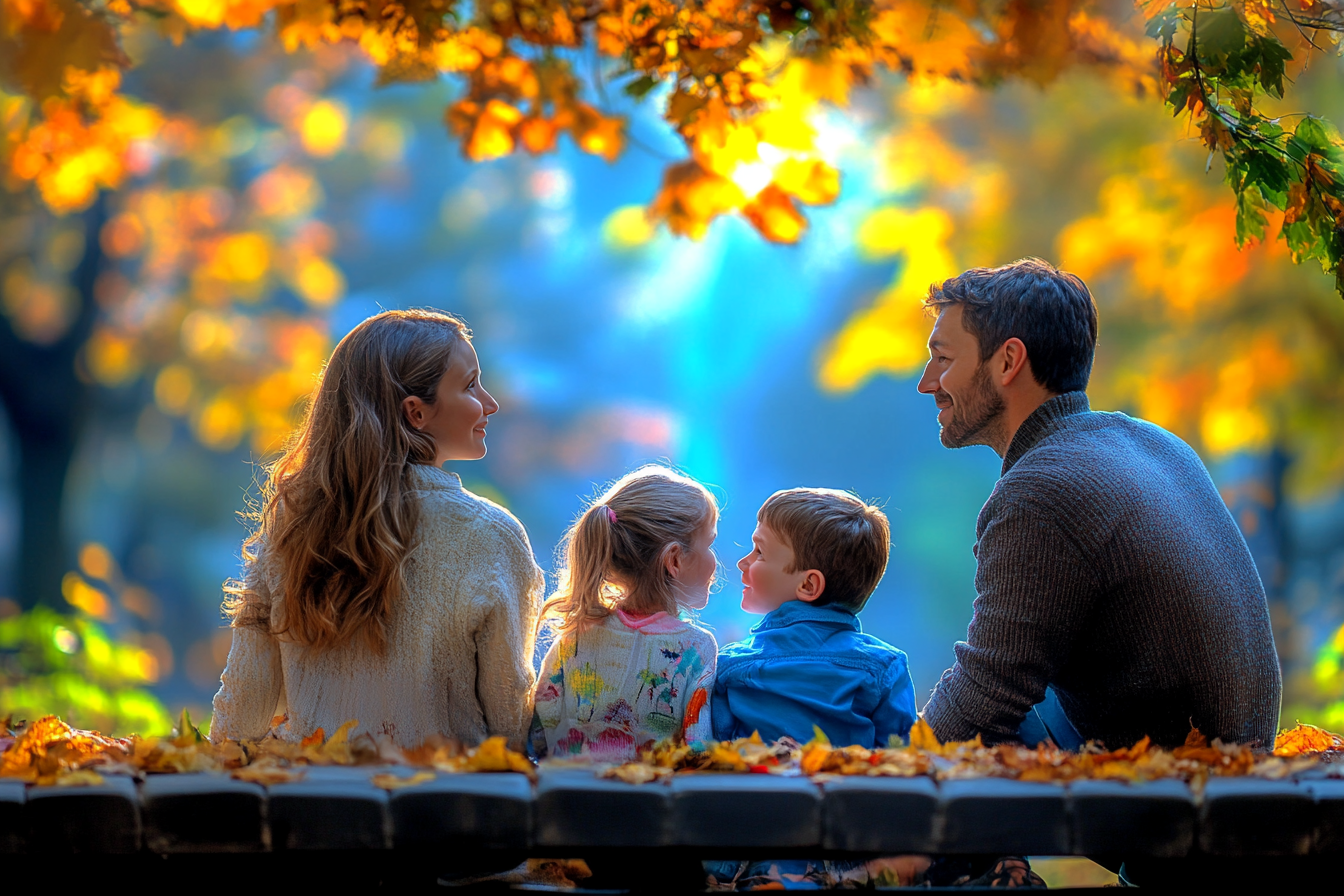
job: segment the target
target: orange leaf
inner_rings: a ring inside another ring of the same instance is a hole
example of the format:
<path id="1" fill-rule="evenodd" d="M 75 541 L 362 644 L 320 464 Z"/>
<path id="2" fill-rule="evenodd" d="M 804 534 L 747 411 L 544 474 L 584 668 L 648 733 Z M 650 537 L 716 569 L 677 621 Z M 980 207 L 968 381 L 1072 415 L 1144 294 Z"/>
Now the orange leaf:
<path id="1" fill-rule="evenodd" d="M 1344 737 L 1315 726 L 1299 723 L 1296 727 L 1281 732 L 1276 739 L 1274 751 L 1274 755 L 1284 757 L 1293 757 L 1344 749 Z"/>
<path id="2" fill-rule="evenodd" d="M 796 243 L 807 227 L 806 218 L 800 213 L 788 194 L 772 183 L 760 192 L 742 209 L 742 213 L 762 235 L 773 242 Z"/>

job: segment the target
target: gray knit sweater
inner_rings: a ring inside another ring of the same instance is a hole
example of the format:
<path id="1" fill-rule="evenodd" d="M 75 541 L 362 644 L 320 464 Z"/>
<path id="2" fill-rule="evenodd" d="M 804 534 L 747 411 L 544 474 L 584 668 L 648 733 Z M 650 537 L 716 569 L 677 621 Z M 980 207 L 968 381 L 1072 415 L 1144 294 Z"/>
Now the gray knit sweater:
<path id="1" fill-rule="evenodd" d="M 1118 749 L 1149 735 L 1157 745 L 1179 745 L 1193 725 L 1208 737 L 1272 747 L 1278 721 L 1281 681 L 1264 591 L 1246 545 L 1199 458 L 1185 443 L 1159 427 L 1123 414 L 1091 412 L 1085 393 L 1073 392 L 1050 398 L 1020 426 L 1004 459 L 1002 476 L 977 519 L 976 601 L 966 641 L 955 644 L 956 664 L 942 676 L 923 713 L 942 740 L 964 740 L 981 733 L 988 743 L 1013 738 L 1026 713 L 1053 685 L 1063 708 L 1082 736 Z"/>

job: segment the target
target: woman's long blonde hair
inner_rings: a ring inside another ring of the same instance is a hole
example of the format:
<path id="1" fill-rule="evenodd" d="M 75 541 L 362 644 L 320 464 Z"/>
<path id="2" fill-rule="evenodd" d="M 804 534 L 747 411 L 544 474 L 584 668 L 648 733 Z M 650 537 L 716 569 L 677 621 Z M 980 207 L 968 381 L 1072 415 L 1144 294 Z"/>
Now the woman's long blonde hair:
<path id="1" fill-rule="evenodd" d="M 718 508 L 715 498 L 703 485 L 668 468 L 650 464 L 624 475 L 593 500 L 569 529 L 562 544 L 564 559 L 557 591 L 543 605 L 537 627 L 551 620 L 558 635 L 579 631 L 611 614 L 618 606 L 627 612 L 643 614 L 664 611 L 674 616 L 679 612 L 674 581 L 664 563 L 667 550 L 675 543 L 688 551 L 696 534 L 717 519 Z"/>
<path id="2" fill-rule="evenodd" d="M 274 617 L 244 582 L 227 582 L 224 607 L 234 626 L 259 625 L 313 649 L 325 650 L 358 638 L 377 653 L 386 649 L 390 608 L 403 591 L 405 562 L 412 547 L 420 507 L 411 492 L 413 464 L 433 464 L 437 455 L 433 438 L 409 425 L 402 402 L 412 395 L 431 405 L 453 352 L 471 338 L 465 323 L 452 315 L 430 310 L 385 311 L 360 323 L 336 346 L 313 394 L 305 417 L 280 458 L 267 466 L 260 509 L 254 514 L 255 529 L 243 546 L 249 572 L 264 551 L 266 565 L 279 570 L 283 601 Z"/>

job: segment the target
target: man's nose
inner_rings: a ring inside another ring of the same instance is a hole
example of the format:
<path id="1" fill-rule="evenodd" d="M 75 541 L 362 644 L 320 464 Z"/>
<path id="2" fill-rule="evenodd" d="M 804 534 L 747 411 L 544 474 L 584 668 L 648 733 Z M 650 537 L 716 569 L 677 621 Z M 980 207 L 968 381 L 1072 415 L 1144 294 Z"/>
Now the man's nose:
<path id="1" fill-rule="evenodd" d="M 926 366 L 917 385 L 918 392 L 926 394 L 932 394 L 938 391 L 938 378 L 931 373 L 932 359 L 926 365 Z"/>

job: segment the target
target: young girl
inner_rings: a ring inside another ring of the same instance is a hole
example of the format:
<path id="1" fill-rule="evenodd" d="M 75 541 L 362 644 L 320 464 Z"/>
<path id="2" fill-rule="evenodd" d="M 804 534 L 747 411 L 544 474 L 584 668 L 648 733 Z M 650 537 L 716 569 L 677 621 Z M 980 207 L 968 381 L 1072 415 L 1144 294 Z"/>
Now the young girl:
<path id="1" fill-rule="evenodd" d="M 269 467 L 257 529 L 245 545 L 245 581 L 231 584 L 225 607 L 233 625 L 232 644 L 214 706 L 210 737 L 217 740 L 262 737 L 272 726 L 281 739 L 298 740 L 322 728 L 329 734 L 350 718 L 359 721 L 356 731 L 390 736 L 400 745 L 415 746 L 434 734 L 473 742 L 501 734 L 522 745 L 531 715 L 533 637 L 544 580 L 520 523 L 504 509 L 463 489 L 459 479 L 440 464 L 484 457 L 487 420 L 500 407 L 482 385 L 478 359 L 465 324 L 451 315 L 430 311 L 387 311 L 360 323 L 337 345 L 320 379 L 305 420 L 281 458 Z"/>
<path id="2" fill-rule="evenodd" d="M 622 477 L 582 513 L 566 535 L 566 563 L 558 592 L 543 606 L 542 619 L 557 618 L 558 635 L 543 661 L 535 699 L 532 745 L 537 757 L 582 757 L 625 762 L 656 742 L 669 738 L 693 742 L 710 738 L 710 711 L 707 700 L 713 684 L 717 645 L 711 633 L 679 617 L 681 610 L 705 607 L 717 562 L 711 547 L 717 533 L 717 503 L 701 484 L 663 467 L 647 466 Z"/>

